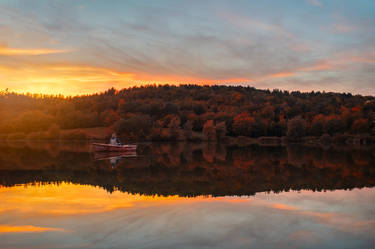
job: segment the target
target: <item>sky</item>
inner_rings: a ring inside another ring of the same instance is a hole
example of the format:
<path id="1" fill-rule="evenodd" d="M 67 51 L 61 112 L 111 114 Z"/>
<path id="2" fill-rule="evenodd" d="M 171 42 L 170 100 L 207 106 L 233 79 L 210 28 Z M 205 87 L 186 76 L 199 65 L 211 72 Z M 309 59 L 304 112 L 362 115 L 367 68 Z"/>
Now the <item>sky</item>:
<path id="1" fill-rule="evenodd" d="M 148 84 L 216 84 L 252 86 L 263 89 L 280 89 L 294 91 L 330 91 L 369 95 L 375 95 L 375 0 L 286 0 L 242 1 L 207 0 L 203 1 L 157 0 L 0 0 L 0 91 L 6 90 L 20 92 L 73 95 L 101 92 L 113 86 L 117 89 Z"/>

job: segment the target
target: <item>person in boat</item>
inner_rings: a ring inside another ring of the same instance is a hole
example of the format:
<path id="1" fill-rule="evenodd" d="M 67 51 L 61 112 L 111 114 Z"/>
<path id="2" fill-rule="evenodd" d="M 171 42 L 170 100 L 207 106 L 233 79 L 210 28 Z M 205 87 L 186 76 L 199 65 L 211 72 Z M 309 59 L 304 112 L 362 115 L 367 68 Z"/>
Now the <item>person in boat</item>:
<path id="1" fill-rule="evenodd" d="M 117 137 L 115 133 L 113 133 L 110 139 L 110 145 L 121 145 L 121 144 L 118 137 Z"/>

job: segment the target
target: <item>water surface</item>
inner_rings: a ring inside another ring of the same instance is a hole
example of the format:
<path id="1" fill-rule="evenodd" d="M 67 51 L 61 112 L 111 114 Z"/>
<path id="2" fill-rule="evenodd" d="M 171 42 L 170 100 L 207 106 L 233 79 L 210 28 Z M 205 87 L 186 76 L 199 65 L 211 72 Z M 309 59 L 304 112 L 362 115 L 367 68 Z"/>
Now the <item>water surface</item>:
<path id="1" fill-rule="evenodd" d="M 142 147 L 137 157 L 120 157 L 108 159 L 91 154 L 87 145 L 45 144 L 31 144 L 17 143 L 5 145 L 0 150 L 0 248 L 371 248 L 375 242 L 374 234 L 375 228 L 375 176 L 374 151 L 370 148 L 270 147 L 228 148 L 216 145 L 198 144 L 152 144 Z"/>

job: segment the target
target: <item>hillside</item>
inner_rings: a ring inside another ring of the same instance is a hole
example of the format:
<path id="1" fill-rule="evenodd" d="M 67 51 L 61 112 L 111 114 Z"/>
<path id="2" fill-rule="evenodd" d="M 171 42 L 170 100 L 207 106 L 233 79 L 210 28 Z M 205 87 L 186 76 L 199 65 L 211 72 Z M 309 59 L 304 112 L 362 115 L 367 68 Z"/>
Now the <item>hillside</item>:
<path id="1" fill-rule="evenodd" d="M 251 87 L 229 86 L 205 86 L 191 85 L 171 86 L 167 85 L 161 86 L 150 85 L 145 87 L 137 87 L 120 90 L 110 89 L 105 92 L 92 95 L 72 97 L 41 95 L 27 95 L 4 92 L 0 93 L 0 133 L 2 137 L 56 139 L 63 135 L 74 137 L 79 135 L 79 128 L 108 127 L 108 132 L 117 131 L 123 138 L 138 140 L 157 140 L 204 139 L 215 140 L 225 136 L 239 136 L 254 137 L 273 136 L 280 137 L 285 136 L 297 140 L 302 137 L 309 136 L 319 137 L 326 133 L 331 136 L 365 134 L 375 134 L 375 98 L 371 96 L 354 95 L 346 93 L 330 93 L 314 92 L 306 93 L 275 90 L 259 90 Z M 60 130 L 74 130 L 73 134 L 64 133 Z"/>

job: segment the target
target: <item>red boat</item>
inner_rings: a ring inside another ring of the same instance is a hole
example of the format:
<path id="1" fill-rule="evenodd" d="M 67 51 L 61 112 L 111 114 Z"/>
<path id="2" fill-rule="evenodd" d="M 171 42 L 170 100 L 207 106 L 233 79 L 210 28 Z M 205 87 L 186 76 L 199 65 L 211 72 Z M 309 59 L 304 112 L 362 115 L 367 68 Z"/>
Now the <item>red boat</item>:
<path id="1" fill-rule="evenodd" d="M 115 145 L 100 143 L 94 143 L 92 144 L 94 152 L 95 151 L 110 152 L 125 152 L 136 151 L 137 147 L 137 145 Z"/>

